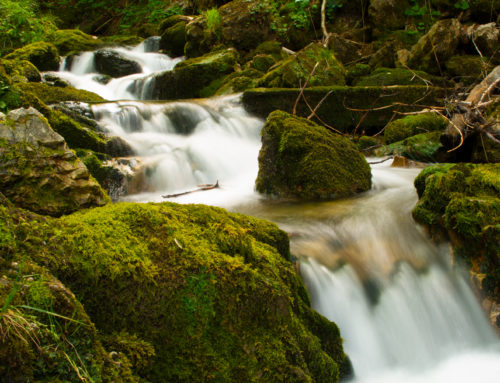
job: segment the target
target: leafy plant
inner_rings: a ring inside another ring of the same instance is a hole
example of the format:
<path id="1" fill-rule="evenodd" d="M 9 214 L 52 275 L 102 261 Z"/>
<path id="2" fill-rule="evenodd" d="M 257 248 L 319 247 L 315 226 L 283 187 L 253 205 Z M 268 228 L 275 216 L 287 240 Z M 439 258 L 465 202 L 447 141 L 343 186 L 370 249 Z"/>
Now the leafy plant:
<path id="1" fill-rule="evenodd" d="M 457 1 L 454 5 L 455 8 L 463 11 L 469 9 L 470 7 L 469 1 L 467 0 L 459 0 L 461 1 Z"/>
<path id="2" fill-rule="evenodd" d="M 220 14 L 217 8 L 211 8 L 213 9 L 206 10 L 203 14 L 206 20 L 207 29 L 208 31 L 213 33 L 217 33 L 220 31 L 221 23 L 221 19 Z"/>

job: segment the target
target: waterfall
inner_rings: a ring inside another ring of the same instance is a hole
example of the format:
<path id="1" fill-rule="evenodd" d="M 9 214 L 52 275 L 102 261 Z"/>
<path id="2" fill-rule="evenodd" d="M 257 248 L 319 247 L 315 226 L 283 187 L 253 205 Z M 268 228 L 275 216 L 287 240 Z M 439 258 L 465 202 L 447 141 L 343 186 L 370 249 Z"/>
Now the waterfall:
<path id="1" fill-rule="evenodd" d="M 387 163 L 372 166 L 374 189 L 356 197 L 337 201 L 301 203 L 266 201 L 254 192 L 262 121 L 246 114 L 237 96 L 192 101 L 147 102 L 155 72 L 172 69 L 181 58 L 173 59 L 155 52 L 158 48 L 157 39 L 151 39 L 135 48 L 115 48 L 111 50 L 140 64 L 142 73 L 104 81 L 95 71 L 93 52 L 85 52 L 63 63 L 58 75 L 78 88 L 90 90 L 109 100 L 122 100 L 92 106 L 93 112 L 102 129 L 127 141 L 137 154 L 133 162 L 142 167 L 145 181 L 142 190 L 123 199 L 130 201 L 163 201 L 162 195 L 196 189 L 198 184 L 212 184 L 218 180 L 221 188 L 170 199 L 182 203 L 196 202 L 227 207 L 232 210 L 273 220 L 291 235 L 291 252 L 299 259 L 301 272 L 315 309 L 339 325 L 346 350 L 353 363 L 358 383 L 406 383 L 498 383 L 500 379 L 500 350 L 497 336 L 490 327 L 463 273 L 450 265 L 450 248 L 446 245 L 436 246 L 410 216 L 417 199 L 412 182 L 419 170 L 391 168 Z"/>
<path id="2" fill-rule="evenodd" d="M 158 39 L 149 38 L 135 48 L 104 48 L 108 51 L 114 52 L 124 58 L 138 63 L 143 73 L 132 74 L 127 76 L 111 79 L 96 72 L 94 61 L 95 52 L 84 52 L 74 56 L 66 57 L 61 64 L 59 72 L 57 72 L 57 76 L 68 82 L 71 86 L 93 92 L 108 100 L 143 100 L 150 99 L 154 80 L 154 75 L 165 71 L 172 70 L 178 62 L 182 61 L 184 57 L 172 58 L 164 54 L 157 53 L 159 46 Z"/>

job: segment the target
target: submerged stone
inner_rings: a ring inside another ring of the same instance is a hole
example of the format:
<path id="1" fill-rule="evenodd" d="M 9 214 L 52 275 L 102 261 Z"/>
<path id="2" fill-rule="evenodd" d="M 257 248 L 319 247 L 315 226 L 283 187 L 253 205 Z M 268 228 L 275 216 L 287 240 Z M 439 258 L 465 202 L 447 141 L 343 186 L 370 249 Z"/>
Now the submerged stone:
<path id="1" fill-rule="evenodd" d="M 274 111 L 268 118 L 262 132 L 262 146 L 259 156 L 259 170 L 256 186 L 257 192 L 284 197 L 296 197 L 302 199 L 317 199 L 347 197 L 356 193 L 369 190 L 371 186 L 371 176 L 370 167 L 354 143 L 342 136 L 330 132 L 325 128 L 303 118 L 293 116 L 281 111 Z"/>

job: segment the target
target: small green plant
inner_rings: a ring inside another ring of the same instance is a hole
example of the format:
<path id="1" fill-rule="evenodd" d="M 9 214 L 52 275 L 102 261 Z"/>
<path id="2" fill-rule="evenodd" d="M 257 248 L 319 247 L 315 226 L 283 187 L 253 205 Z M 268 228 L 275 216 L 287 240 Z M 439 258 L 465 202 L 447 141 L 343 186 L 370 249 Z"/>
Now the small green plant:
<path id="1" fill-rule="evenodd" d="M 207 28 L 208 31 L 214 33 L 219 33 L 220 31 L 222 21 L 221 20 L 220 14 L 217 8 L 211 8 L 213 9 L 206 10 L 203 14 L 206 20 L 206 24 Z"/>
<path id="2" fill-rule="evenodd" d="M 426 0 L 424 0 L 423 5 L 421 0 L 410 0 L 411 6 L 404 11 L 405 15 L 415 20 L 417 29 L 421 32 L 427 31 L 437 18 L 441 15 L 440 11 L 433 9 L 430 3 Z"/>
<path id="3" fill-rule="evenodd" d="M 461 1 L 457 1 L 454 5 L 455 8 L 460 10 L 464 11 L 470 8 L 470 5 L 468 0 L 459 0 Z"/>

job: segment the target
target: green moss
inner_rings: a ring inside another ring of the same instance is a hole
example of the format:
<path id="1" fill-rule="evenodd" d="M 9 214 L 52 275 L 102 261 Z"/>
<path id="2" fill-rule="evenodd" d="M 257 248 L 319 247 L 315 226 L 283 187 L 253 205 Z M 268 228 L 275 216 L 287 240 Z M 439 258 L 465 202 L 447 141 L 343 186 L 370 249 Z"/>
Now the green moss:
<path id="1" fill-rule="evenodd" d="M 59 67 L 59 55 L 56 47 L 52 44 L 44 42 L 36 42 L 25 46 L 16 50 L 4 57 L 8 60 L 27 60 L 34 64 L 40 71 L 56 71 Z"/>
<path id="2" fill-rule="evenodd" d="M 326 98 L 317 111 L 317 115 L 326 123 L 343 132 L 349 132 L 357 127 L 357 133 L 374 134 L 383 128 L 391 118 L 395 109 L 401 112 L 408 112 L 417 109 L 409 106 L 395 105 L 396 102 L 410 105 L 415 103 L 431 105 L 437 105 L 441 103 L 441 98 L 445 96 L 444 89 L 421 86 L 364 87 L 350 87 L 332 86 L 330 87 L 318 87 L 305 89 L 304 94 L 310 105 L 315 106 L 326 96 Z M 244 92 L 242 101 L 248 111 L 265 119 L 273 111 L 278 109 L 291 113 L 299 94 L 299 89 L 261 89 L 251 89 Z M 297 115 L 304 117 L 310 116 L 311 111 L 302 100 L 297 106 Z M 382 107 L 391 105 L 395 106 L 381 109 Z M 367 113 L 367 109 L 377 109 Z"/>
<path id="3" fill-rule="evenodd" d="M 79 90 L 70 86 L 62 88 L 60 87 L 52 86 L 42 83 L 20 83 L 19 88 L 24 92 L 29 92 L 35 95 L 46 104 L 55 103 L 65 101 L 99 102 L 105 101 L 103 98 L 94 93 L 83 90 Z"/>
<path id="4" fill-rule="evenodd" d="M 422 71 L 413 71 L 408 69 L 398 68 L 377 68 L 372 73 L 367 76 L 362 77 L 353 82 L 355 86 L 378 86 L 401 85 L 420 85 L 431 84 L 439 86 L 444 84 L 444 80 L 436 76 L 429 75 L 429 74 Z"/>
<path id="5" fill-rule="evenodd" d="M 155 88 L 152 95 L 156 99 L 176 99 L 180 98 L 207 97 L 212 95 L 217 90 L 216 86 L 209 87 L 210 92 L 204 89 L 212 83 L 233 72 L 237 61 L 237 53 L 233 48 L 210 53 L 203 56 L 186 60 L 177 64 L 173 71 L 168 71 L 158 75 L 155 79 Z"/>
<path id="6" fill-rule="evenodd" d="M 295 55 L 285 60 L 279 65 L 269 72 L 258 82 L 258 86 L 262 87 L 285 88 L 294 88 L 299 87 L 305 83 L 316 64 L 319 63 L 318 67 L 309 81 L 309 86 L 330 85 L 345 85 L 345 70 L 342 64 L 337 60 L 332 51 L 325 48 L 320 44 L 314 43 L 309 45 Z"/>
<path id="7" fill-rule="evenodd" d="M 500 249 L 498 240 L 500 225 L 500 164 L 484 164 L 480 165 L 466 164 L 443 164 L 426 169 L 416 178 L 415 183 L 420 199 L 413 212 L 414 218 L 419 222 L 428 226 L 432 229 L 439 227 L 454 233 L 454 240 L 455 254 L 465 260 L 468 265 L 474 269 L 478 269 L 481 264 L 487 269 L 486 276 L 487 283 L 483 285 L 483 292 L 496 299 L 500 299 Z"/>
<path id="8" fill-rule="evenodd" d="M 367 190 L 371 187 L 371 178 L 370 169 L 365 159 L 358 151 L 355 145 L 345 137 L 331 133 L 325 129 L 305 119 L 293 116 L 281 111 L 275 111 L 268 117 L 262 133 L 262 148 L 259 154 L 259 173 L 256 182 L 256 188 L 259 192 L 287 197 L 296 197 L 304 199 L 332 198 L 345 197 L 355 193 Z"/>
<path id="9" fill-rule="evenodd" d="M 392 121 L 385 127 L 384 134 L 384 138 L 387 145 L 421 133 L 444 130 L 448 124 L 445 118 L 435 113 L 429 112 L 429 113 L 410 115 L 403 118 Z"/>
<path id="10" fill-rule="evenodd" d="M 100 40 L 81 31 L 76 29 L 68 29 L 64 30 L 57 30 L 48 36 L 50 42 L 55 45 L 60 55 L 65 56 L 83 51 L 89 51 L 94 50 L 102 44 Z"/>
<path id="11" fill-rule="evenodd" d="M 119 356 L 122 365 L 138 372 L 143 379 L 153 382 L 174 381 L 204 382 L 209 381 L 286 382 L 337 381 L 340 367 L 345 361 L 338 329 L 335 325 L 311 310 L 304 287 L 289 261 L 288 236 L 274 224 L 238 214 L 230 214 L 221 209 L 197 205 L 155 204 L 127 204 L 121 203 L 56 219 L 45 220 L 43 225 L 34 226 L 33 219 L 18 225 L 12 225 L 12 212 L 5 212 L 12 235 L 19 239 L 18 246 L 28 253 L 30 262 L 38 262 L 50 270 L 75 293 L 102 336 L 105 347 Z M 21 360 L 30 365 L 34 363 L 26 355 Z M 97 364 L 103 358 L 93 357 Z"/>
<path id="12" fill-rule="evenodd" d="M 162 33 L 160 43 L 160 48 L 167 54 L 172 57 L 178 57 L 184 55 L 184 47 L 186 43 L 186 21 L 181 21 L 168 28 Z"/>
<path id="13" fill-rule="evenodd" d="M 40 73 L 36 67 L 30 62 L 26 60 L 2 60 L 1 64 L 4 68 L 7 74 L 11 77 L 14 82 L 23 82 L 27 81 L 34 82 L 41 82 L 41 77 Z"/>
<path id="14" fill-rule="evenodd" d="M 376 155 L 382 156 L 387 155 L 400 155 L 419 162 L 438 162 L 441 158 L 441 150 L 443 146 L 440 141 L 441 132 L 437 131 L 424 133 L 415 135 L 375 150 Z"/>
<path id="15" fill-rule="evenodd" d="M 16 85 L 12 82 L 11 78 L 6 74 L 5 68 L 2 61 L 0 64 L 0 110 L 8 110 L 17 108 L 21 102 L 21 94 L 19 90 Z"/>
<path id="16" fill-rule="evenodd" d="M 357 143 L 358 149 L 364 152 L 371 152 L 376 148 L 380 146 L 380 141 L 376 139 L 378 138 L 367 136 L 361 136 L 358 141 Z"/>

